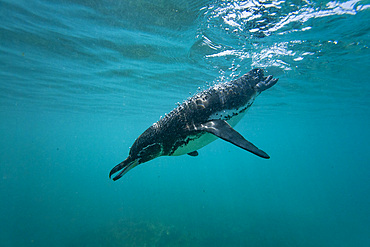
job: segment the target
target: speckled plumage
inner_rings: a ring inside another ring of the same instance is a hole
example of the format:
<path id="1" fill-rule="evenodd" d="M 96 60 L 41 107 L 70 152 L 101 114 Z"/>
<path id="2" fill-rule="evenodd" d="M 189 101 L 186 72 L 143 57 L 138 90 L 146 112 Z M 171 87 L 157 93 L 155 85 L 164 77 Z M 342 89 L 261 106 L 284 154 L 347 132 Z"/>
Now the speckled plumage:
<path id="1" fill-rule="evenodd" d="M 164 117 L 150 127 L 138 137 L 130 149 L 130 153 L 127 159 L 119 164 L 111 170 L 110 175 L 122 170 L 113 180 L 118 179 L 131 169 L 139 164 L 146 162 L 160 156 L 174 156 L 188 153 L 193 156 L 197 155 L 196 151 L 219 137 L 253 153 L 264 158 L 269 158 L 268 155 L 247 141 L 237 132 L 232 128 L 241 118 L 252 104 L 257 95 L 276 84 L 277 79 L 272 79 L 272 76 L 264 77 L 262 69 L 254 69 L 239 78 L 230 82 L 220 83 L 213 86 L 195 95 L 184 102 Z"/>

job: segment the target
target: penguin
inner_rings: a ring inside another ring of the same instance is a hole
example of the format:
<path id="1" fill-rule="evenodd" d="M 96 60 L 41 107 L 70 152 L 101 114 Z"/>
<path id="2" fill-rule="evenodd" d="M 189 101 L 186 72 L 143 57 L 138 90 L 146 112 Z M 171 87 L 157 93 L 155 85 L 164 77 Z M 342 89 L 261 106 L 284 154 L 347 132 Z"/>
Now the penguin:
<path id="1" fill-rule="evenodd" d="M 196 94 L 185 101 L 147 129 L 137 138 L 130 149 L 128 157 L 123 161 L 114 167 L 110 172 L 109 177 L 118 172 L 113 178 L 114 182 L 120 178 L 130 170 L 140 164 L 144 163 L 161 156 L 177 156 L 187 154 L 191 156 L 198 156 L 198 150 L 207 145 L 218 138 L 220 138 L 265 159 L 270 159 L 269 155 L 247 140 L 233 128 L 242 118 L 259 94 L 275 85 L 279 81 L 271 76 L 264 76 L 264 71 L 257 68 L 232 81 L 220 83 Z"/>

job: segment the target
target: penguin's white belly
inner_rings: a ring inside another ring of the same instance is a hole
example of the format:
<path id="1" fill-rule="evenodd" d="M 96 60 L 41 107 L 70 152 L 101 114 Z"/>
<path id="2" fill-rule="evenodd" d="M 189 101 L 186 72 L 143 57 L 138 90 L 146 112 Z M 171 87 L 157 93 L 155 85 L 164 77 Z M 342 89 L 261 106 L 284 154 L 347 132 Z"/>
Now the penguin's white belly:
<path id="1" fill-rule="evenodd" d="M 190 136 L 186 138 L 189 138 L 185 141 L 188 143 L 178 147 L 175 151 L 171 156 L 177 156 L 189 153 L 195 151 L 196 151 L 205 146 L 216 140 L 217 138 L 219 138 L 212 134 L 208 133 L 205 133 L 199 137 L 195 136 Z M 246 112 L 246 110 L 243 112 L 236 115 L 233 113 L 236 111 L 230 110 L 226 110 L 217 113 L 210 116 L 209 120 L 217 119 L 226 120 L 230 126 L 234 127 L 244 116 Z"/>
<path id="2" fill-rule="evenodd" d="M 179 147 L 176 150 L 171 156 L 177 156 L 185 154 L 198 150 L 203 147 L 207 145 L 217 139 L 217 137 L 211 134 L 207 133 L 205 133 L 198 138 L 195 136 L 189 136 L 190 140 L 186 144 Z"/>

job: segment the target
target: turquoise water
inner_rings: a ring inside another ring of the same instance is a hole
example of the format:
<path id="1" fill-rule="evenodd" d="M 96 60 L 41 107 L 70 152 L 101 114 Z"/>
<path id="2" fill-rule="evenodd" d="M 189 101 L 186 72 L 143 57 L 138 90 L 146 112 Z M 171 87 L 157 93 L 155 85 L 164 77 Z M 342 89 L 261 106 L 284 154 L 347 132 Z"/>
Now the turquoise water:
<path id="1" fill-rule="evenodd" d="M 24 1 L 1 0 L 0 5 L 0 212 L 0 246 L 321 246 L 370 246 L 370 150 L 368 142 L 370 138 L 370 2 L 366 0 L 334 1 L 189 1 L 182 0 L 126 1 L 48 1 L 44 0 Z M 199 150 L 199 156 L 162 157 L 136 167 L 115 183 L 108 178 L 109 171 L 126 157 L 133 142 L 144 130 L 175 107 L 177 103 L 217 82 L 230 80 L 247 72 L 252 68 L 264 68 L 267 74 L 280 78 L 278 84 L 260 95 L 245 117 L 236 127 L 246 138 L 268 153 L 272 159 L 263 160 L 220 139 Z"/>

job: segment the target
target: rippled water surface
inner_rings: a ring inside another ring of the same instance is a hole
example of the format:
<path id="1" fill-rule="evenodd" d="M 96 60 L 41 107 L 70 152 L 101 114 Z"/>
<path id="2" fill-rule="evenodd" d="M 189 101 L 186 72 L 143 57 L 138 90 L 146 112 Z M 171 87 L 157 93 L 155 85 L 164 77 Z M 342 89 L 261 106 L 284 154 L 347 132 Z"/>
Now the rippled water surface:
<path id="1" fill-rule="evenodd" d="M 0 196 L 0 246 L 342 246 L 370 246 L 370 201 L 369 197 L 370 151 L 368 141 L 370 137 L 370 2 L 366 0 L 334 1 L 258 1 L 144 0 L 92 1 L 0 0 Z M 279 78 L 278 84 L 260 95 L 243 120 L 236 126 L 236 130 L 271 156 L 270 160 L 263 160 L 228 143 L 219 140 L 199 150 L 199 156 L 162 157 L 137 167 L 115 183 L 108 179 L 108 173 L 113 166 L 125 159 L 134 140 L 150 125 L 190 96 L 216 83 L 232 80 L 253 68 L 263 68 L 266 74 Z"/>

